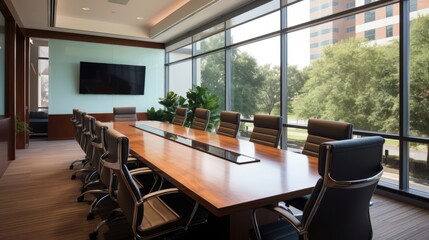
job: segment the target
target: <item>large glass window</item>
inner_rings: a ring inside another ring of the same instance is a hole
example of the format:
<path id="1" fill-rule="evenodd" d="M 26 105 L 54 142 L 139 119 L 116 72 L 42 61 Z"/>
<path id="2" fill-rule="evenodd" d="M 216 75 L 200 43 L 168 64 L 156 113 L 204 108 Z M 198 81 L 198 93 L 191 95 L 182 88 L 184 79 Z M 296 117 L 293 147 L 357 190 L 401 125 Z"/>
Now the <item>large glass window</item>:
<path id="1" fill-rule="evenodd" d="M 207 55 L 205 55 L 196 59 L 196 73 L 197 85 L 208 88 L 208 90 L 218 96 L 220 100 L 219 104 L 221 111 L 225 109 L 225 51 L 220 51 Z"/>
<path id="2" fill-rule="evenodd" d="M 275 11 L 275 12 L 246 23 L 238 26 L 231 29 L 231 43 L 238 43 L 262 35 L 280 30 L 280 11 Z"/>
<path id="3" fill-rule="evenodd" d="M 376 31 L 375 33 L 375 29 L 371 29 L 364 32 L 364 34 L 365 38 L 370 41 L 375 40 L 376 36 L 375 35 Z"/>
<path id="4" fill-rule="evenodd" d="M 41 108 L 48 108 L 49 104 L 49 47 L 47 46 L 39 46 L 38 52 L 39 56 L 38 63 L 38 107 Z"/>
<path id="5" fill-rule="evenodd" d="M 222 32 L 206 38 L 195 43 L 196 53 L 197 54 L 201 54 L 209 51 L 214 50 L 221 48 L 225 46 L 225 34 L 226 33 Z"/>
<path id="6" fill-rule="evenodd" d="M 427 18 L 429 6 L 425 0 L 410 0 L 410 24 L 403 25 L 406 30 L 410 26 L 410 56 L 408 69 L 408 59 L 401 59 L 400 47 L 403 41 L 400 34 L 400 4 L 395 1 L 364 0 L 354 1 L 308 0 L 296 1 L 282 0 L 282 6 L 286 8 L 285 25 L 282 32 L 286 46 L 282 46 L 278 34 L 281 12 L 273 9 L 278 0 L 226 21 L 213 31 L 193 39 L 194 56 L 188 55 L 195 65 L 193 70 L 191 61 L 172 63 L 168 62 L 170 89 L 189 88 L 193 77 L 198 85 L 206 86 L 222 99 L 222 108 L 240 112 L 243 118 L 251 119 L 255 113 L 277 114 L 287 117 L 285 146 L 290 150 L 300 152 L 306 137 L 306 126 L 308 118 L 315 118 L 351 122 L 356 137 L 364 137 L 368 135 L 383 135 L 386 140 L 383 151 L 383 163 L 385 170 L 380 184 L 393 188 L 418 191 L 429 197 L 429 175 L 427 171 L 429 164 L 429 121 L 426 116 L 429 111 L 429 75 L 426 71 L 429 64 L 429 58 L 424 50 L 429 48 L 429 22 Z M 240 126 L 240 138 L 247 138 L 253 129 L 253 123 L 247 121 Z M 409 77 L 400 73 L 400 62 L 409 73 Z M 168 52 L 190 42 L 169 46 Z M 361 8 L 357 14 L 351 14 L 356 6 Z M 401 115 L 400 109 L 407 109 L 410 113 Z M 405 91 L 399 86 L 409 86 L 409 91 Z M 282 91 L 286 93 L 284 99 L 279 98 Z M 280 79 L 285 79 L 287 85 L 280 84 Z M 172 83 L 180 77 L 184 82 Z M 280 53 L 284 54 L 282 65 Z M 402 95 L 407 101 L 400 101 Z M 364 9 L 368 3 L 372 7 Z M 178 74 L 183 70 L 188 74 Z M 220 30 L 224 25 L 226 30 Z M 280 68 L 284 63 L 285 69 Z"/>
<path id="7" fill-rule="evenodd" d="M 173 62 L 188 58 L 192 57 L 192 47 L 191 45 L 187 45 L 187 46 L 182 47 L 173 51 L 172 51 L 168 54 L 169 62 Z"/>
<path id="8" fill-rule="evenodd" d="M 372 10 L 365 12 L 365 23 L 373 21 L 375 21 L 375 10 Z"/>
<path id="9" fill-rule="evenodd" d="M 393 35 L 393 27 L 392 25 L 388 25 L 387 27 L 386 25 L 386 38 L 394 36 Z"/>
<path id="10" fill-rule="evenodd" d="M 0 117 L 4 116 L 5 114 L 5 105 L 6 99 L 5 92 L 6 94 L 5 87 L 5 21 L 4 17 L 2 13 L 0 13 Z"/>
<path id="11" fill-rule="evenodd" d="M 398 40 L 386 41 L 377 44 L 367 41 L 376 39 L 376 29 L 368 29 L 363 20 L 364 12 L 356 16 L 355 31 L 348 34 L 333 34 L 310 38 L 310 32 L 315 32 L 315 29 L 331 29 L 338 28 L 340 32 L 346 32 L 346 29 L 351 27 L 346 18 L 325 23 L 287 34 L 287 41 L 288 45 L 286 50 L 288 67 L 286 71 L 288 87 L 288 123 L 293 124 L 306 125 L 307 119 L 312 118 L 326 119 L 349 122 L 353 124 L 354 129 L 374 132 L 399 134 L 399 110 L 398 106 L 399 98 L 399 45 Z M 288 129 L 288 146 L 298 148 L 304 139 L 297 137 L 302 134 L 300 129 Z M 399 157 L 398 142 L 388 140 L 384 146 L 388 149 L 392 149 L 389 154 Z M 395 185 L 399 184 L 398 166 L 390 171 L 389 178 Z M 311 42 L 318 40 L 319 46 L 304 43 L 311 38 Z"/>
<path id="12" fill-rule="evenodd" d="M 191 60 L 188 60 L 169 65 L 169 73 L 168 71 L 169 79 L 169 91 L 173 91 L 179 95 L 186 97 L 186 93 L 188 90 L 192 88 L 192 62 Z"/>
<path id="13" fill-rule="evenodd" d="M 426 138 L 429 138 L 429 122 L 428 118 L 429 106 L 429 56 L 424 49 L 429 49 L 429 15 L 427 9 L 414 9 L 418 12 L 413 12 L 410 17 L 411 18 L 410 39 L 410 68 L 409 81 L 410 87 L 409 106 L 410 116 L 409 135 Z M 421 191 L 429 192 L 429 144 L 419 143 L 413 143 L 409 142 L 409 180 L 410 188 Z"/>
<path id="14" fill-rule="evenodd" d="M 254 114 L 259 113 L 280 115 L 280 37 L 274 37 L 268 39 L 231 49 L 231 110 L 236 111 L 241 113 L 243 118 L 252 118 Z"/>

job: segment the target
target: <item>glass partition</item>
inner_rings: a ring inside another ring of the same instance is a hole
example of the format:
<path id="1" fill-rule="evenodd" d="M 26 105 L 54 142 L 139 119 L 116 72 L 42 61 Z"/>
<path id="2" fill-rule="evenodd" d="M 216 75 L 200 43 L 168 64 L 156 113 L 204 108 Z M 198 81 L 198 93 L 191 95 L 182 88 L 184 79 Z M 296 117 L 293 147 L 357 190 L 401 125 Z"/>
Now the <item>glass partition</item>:
<path id="1" fill-rule="evenodd" d="M 5 20 L 4 16 L 0 12 L 0 118 L 5 116 L 6 93 L 5 86 Z"/>

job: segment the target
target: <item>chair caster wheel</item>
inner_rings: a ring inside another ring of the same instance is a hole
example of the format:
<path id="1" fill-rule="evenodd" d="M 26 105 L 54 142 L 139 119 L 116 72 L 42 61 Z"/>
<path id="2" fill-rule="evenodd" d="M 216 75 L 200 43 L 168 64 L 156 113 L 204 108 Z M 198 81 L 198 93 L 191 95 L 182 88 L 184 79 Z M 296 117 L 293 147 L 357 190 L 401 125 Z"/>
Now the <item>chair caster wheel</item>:
<path id="1" fill-rule="evenodd" d="M 96 240 L 98 235 L 98 232 L 93 232 L 89 234 L 89 236 L 90 240 Z"/>
<path id="2" fill-rule="evenodd" d="M 69 168 L 71 170 L 75 167 L 72 165 L 70 165 Z"/>
<path id="3" fill-rule="evenodd" d="M 81 196 L 77 198 L 77 202 L 82 202 L 84 200 L 84 196 Z"/>
<path id="4" fill-rule="evenodd" d="M 93 220 L 94 219 L 94 215 L 91 211 L 89 214 L 88 212 L 87 219 L 88 220 Z"/>

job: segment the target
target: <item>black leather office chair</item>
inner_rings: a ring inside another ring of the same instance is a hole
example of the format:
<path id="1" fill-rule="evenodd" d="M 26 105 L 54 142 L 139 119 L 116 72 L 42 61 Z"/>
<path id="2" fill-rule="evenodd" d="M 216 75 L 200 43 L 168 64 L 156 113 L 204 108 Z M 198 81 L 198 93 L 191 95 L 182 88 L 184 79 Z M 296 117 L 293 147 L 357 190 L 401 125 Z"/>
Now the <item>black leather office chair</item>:
<path id="1" fill-rule="evenodd" d="M 114 107 L 113 109 L 114 121 L 137 121 L 138 119 L 137 120 L 136 108 L 134 107 Z"/>
<path id="2" fill-rule="evenodd" d="M 77 142 L 83 151 L 85 148 L 83 140 L 83 118 L 86 114 L 87 113 L 81 111 L 78 109 L 73 109 L 73 115 L 71 119 L 71 121 L 74 127 L 75 133 L 75 140 Z M 83 166 L 88 161 L 88 157 L 86 155 L 84 158 L 77 160 L 74 161 L 70 164 L 69 169 L 72 170 L 76 164 L 79 164 Z"/>
<path id="3" fill-rule="evenodd" d="M 383 168 L 381 164 L 384 139 L 378 136 L 327 142 L 320 145 L 318 170 L 321 177 L 317 183 L 305 208 L 301 219 L 296 217 L 288 210 L 279 206 L 270 206 L 253 210 L 253 217 L 254 231 L 250 232 L 251 239 L 314 239 L 333 240 L 340 239 L 357 240 L 372 239 L 372 229 L 369 211 L 369 203 L 377 184 L 383 173 Z M 257 212 L 264 208 L 278 215 L 283 219 L 270 224 L 258 226 L 257 219 Z"/>
<path id="4" fill-rule="evenodd" d="M 97 178 L 95 178 L 84 186 L 80 195 L 77 199 L 78 202 L 83 201 L 86 194 L 97 194 L 98 196 L 92 203 L 89 209 L 89 212 L 87 216 L 87 220 L 93 219 L 99 204 L 105 199 L 109 198 L 116 202 L 116 192 L 117 185 L 113 171 L 109 167 L 105 167 L 101 159 L 103 155 L 107 152 L 106 147 L 107 145 L 106 134 L 108 127 L 99 121 L 95 121 L 95 137 L 91 143 L 93 147 L 92 164 L 96 169 L 97 174 Z M 158 180 L 158 175 L 152 173 L 150 169 L 146 167 L 141 167 L 135 162 L 140 162 L 136 158 L 128 156 L 127 164 L 131 164 L 133 176 L 147 175 L 151 174 L 152 178 L 145 177 L 144 179 L 146 189 L 150 189 L 149 192 L 153 190 Z M 143 184 L 138 181 L 140 188 L 143 188 Z M 152 186 L 152 188 L 148 187 Z"/>
<path id="5" fill-rule="evenodd" d="M 352 139 L 352 124 L 345 122 L 315 119 L 308 119 L 308 126 L 307 130 L 308 134 L 302 153 L 306 155 L 311 156 L 318 157 L 319 149 L 319 145 L 324 142 L 335 140 Z"/>
<path id="6" fill-rule="evenodd" d="M 235 138 L 237 135 L 239 129 L 241 116 L 240 113 L 236 112 L 226 111 L 222 111 L 220 114 L 220 122 L 219 127 L 217 130 L 217 134 L 218 134 Z"/>
<path id="7" fill-rule="evenodd" d="M 95 118 L 90 115 L 83 113 L 82 114 L 82 125 L 81 130 L 82 128 L 81 137 L 81 147 L 84 152 L 86 156 L 86 159 L 81 169 L 77 170 L 72 174 L 71 179 L 75 179 L 77 174 L 80 173 L 87 173 L 91 172 L 95 170 L 92 166 L 91 164 L 92 160 L 93 148 L 91 144 L 91 143 L 95 137 Z"/>
<path id="8" fill-rule="evenodd" d="M 176 107 L 175 115 L 172 121 L 172 123 L 178 125 L 183 126 L 185 124 L 187 116 L 188 110 L 187 108 L 178 107 L 177 109 Z"/>
<path id="9" fill-rule="evenodd" d="M 253 142 L 269 146 L 276 147 L 278 146 L 281 134 L 282 124 L 280 116 L 269 115 L 255 114 L 254 117 L 254 128 L 252 133 L 250 137 L 250 141 Z"/>
<path id="10" fill-rule="evenodd" d="M 189 226 L 205 222 L 207 218 L 207 213 L 198 207 L 198 203 L 192 200 L 182 193 L 176 188 L 165 189 L 142 195 L 138 185 L 128 169 L 126 163 L 129 151 L 129 142 L 127 137 L 112 129 L 107 130 L 107 151 L 103 161 L 106 166 L 113 170 L 118 179 L 117 200 L 120 208 L 113 211 L 121 214 L 130 224 L 136 239 L 151 238 L 182 230 L 186 230 Z M 98 234 L 99 226 L 95 231 L 89 235 L 91 239 L 96 239 Z M 103 221 L 106 223 L 117 219 L 118 215 Z"/>
<path id="11" fill-rule="evenodd" d="M 302 153 L 311 156 L 318 157 L 319 153 L 319 146 L 324 142 L 336 140 L 340 140 L 351 139 L 352 137 L 353 128 L 352 124 L 345 122 L 315 119 L 308 119 L 308 134 Z M 292 206 L 302 211 L 306 203 L 310 197 L 310 195 L 306 195 L 304 196 L 292 199 L 286 201 L 286 205 Z"/>
<path id="12" fill-rule="evenodd" d="M 191 127 L 192 128 L 201 130 L 205 131 L 207 128 L 209 123 L 210 117 L 210 111 L 207 109 L 200 108 L 196 108 L 195 110 L 194 117 Z"/>

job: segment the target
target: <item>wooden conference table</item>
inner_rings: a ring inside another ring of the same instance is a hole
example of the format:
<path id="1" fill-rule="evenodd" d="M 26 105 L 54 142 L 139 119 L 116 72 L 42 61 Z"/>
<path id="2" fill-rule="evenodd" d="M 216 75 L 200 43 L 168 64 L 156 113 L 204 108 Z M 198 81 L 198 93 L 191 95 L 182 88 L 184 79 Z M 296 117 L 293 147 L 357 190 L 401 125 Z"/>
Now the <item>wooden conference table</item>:
<path id="1" fill-rule="evenodd" d="M 317 170 L 317 159 L 300 154 L 254 143 L 244 140 L 224 136 L 162 122 L 152 121 L 139 121 L 135 122 L 113 122 L 113 128 L 127 136 L 130 142 L 130 151 L 138 158 L 212 213 L 218 217 L 227 217 L 229 222 L 229 239 L 248 239 L 247 231 L 251 223 L 250 211 L 254 208 L 304 195 L 310 193 L 319 178 Z M 149 132 L 146 129 L 159 130 L 192 140 L 197 143 L 205 143 L 217 148 L 241 154 L 258 161 L 241 164 L 235 163 Z"/>

